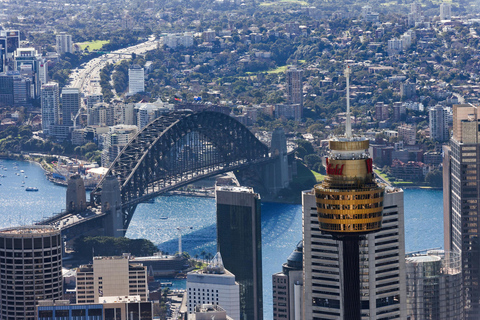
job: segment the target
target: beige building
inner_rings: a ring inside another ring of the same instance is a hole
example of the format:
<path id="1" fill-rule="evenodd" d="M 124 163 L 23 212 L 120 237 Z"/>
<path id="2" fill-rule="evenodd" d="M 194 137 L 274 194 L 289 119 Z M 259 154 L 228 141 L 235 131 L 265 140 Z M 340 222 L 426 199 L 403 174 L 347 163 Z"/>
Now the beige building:
<path id="1" fill-rule="evenodd" d="M 77 269 L 77 304 L 84 303 L 95 303 L 102 302 L 103 297 L 116 296 L 140 296 L 141 301 L 146 301 L 148 297 L 147 274 L 147 268 L 140 264 L 136 264 L 129 262 L 129 254 L 124 254 L 123 256 L 101 257 L 94 257 L 93 264 L 81 266 Z"/>
<path id="2" fill-rule="evenodd" d="M 402 137 L 403 140 L 405 144 L 410 145 L 415 145 L 416 141 L 416 130 L 415 126 L 404 124 L 397 128 L 398 134 L 398 136 Z"/>

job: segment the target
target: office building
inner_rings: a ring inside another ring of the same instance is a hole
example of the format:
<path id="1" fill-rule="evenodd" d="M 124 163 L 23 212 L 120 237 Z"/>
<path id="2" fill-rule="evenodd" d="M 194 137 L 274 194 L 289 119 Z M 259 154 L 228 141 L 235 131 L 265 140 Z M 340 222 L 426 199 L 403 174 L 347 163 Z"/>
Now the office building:
<path id="1" fill-rule="evenodd" d="M 445 3 L 445 2 L 440 4 L 440 19 L 443 20 L 447 20 L 451 19 L 451 3 Z"/>
<path id="2" fill-rule="evenodd" d="M 304 70 L 294 67 L 289 67 L 286 72 L 287 86 L 287 104 L 298 104 L 303 108 L 303 76 Z"/>
<path id="3" fill-rule="evenodd" d="M 43 60 L 40 54 L 37 53 L 36 49 L 32 48 L 18 48 L 14 54 L 14 70 L 20 73 L 23 77 L 27 77 L 30 79 L 32 87 L 30 93 L 32 97 L 39 98 L 41 85 L 46 83 L 46 65 Z"/>
<path id="4" fill-rule="evenodd" d="M 283 264 L 282 271 L 275 274 L 272 277 L 273 307 L 273 320 L 279 320 L 284 319 L 289 320 L 302 319 L 303 311 L 303 241 L 300 241 L 293 252 L 289 256 L 286 263 Z"/>
<path id="5" fill-rule="evenodd" d="M 103 95 L 101 94 L 91 94 L 86 96 L 86 100 L 87 112 L 96 104 L 98 103 L 102 103 L 103 101 Z"/>
<path id="6" fill-rule="evenodd" d="M 403 190 L 387 187 L 384 194 L 382 228 L 375 233 L 366 235 L 364 240 L 360 241 L 359 253 L 360 263 L 361 315 L 362 319 L 407 319 L 406 308 L 404 217 Z M 343 264 L 342 243 L 331 236 L 320 232 L 315 194 L 313 190 L 302 193 L 303 221 L 304 265 L 304 307 L 305 313 L 301 319 L 340 319 L 344 318 L 343 291 Z"/>
<path id="7" fill-rule="evenodd" d="M 62 244 L 60 231 L 50 226 L 26 226 L 0 230 L 0 286 L 1 290 L 0 299 L 0 309 L 1 319 L 18 320 L 35 320 L 35 305 L 39 300 L 48 299 L 61 299 L 63 294 L 62 263 Z"/>
<path id="8" fill-rule="evenodd" d="M 152 103 L 136 103 L 134 109 L 136 111 L 136 115 L 137 125 L 139 130 L 143 129 L 147 124 L 159 117 L 163 114 L 172 111 L 172 105 L 165 104 L 159 99 Z M 127 116 L 127 111 L 128 110 L 124 109 L 125 111 L 124 115 Z"/>
<path id="9" fill-rule="evenodd" d="M 144 68 L 143 68 L 138 65 L 134 65 L 128 70 L 129 84 L 129 89 L 128 93 L 131 95 L 141 92 L 145 92 L 145 77 Z"/>
<path id="10" fill-rule="evenodd" d="M 448 141 L 449 137 L 448 130 L 448 113 L 447 109 L 440 105 L 437 105 L 429 110 L 429 120 L 430 138 L 435 141 L 441 142 Z"/>
<path id="11" fill-rule="evenodd" d="M 128 253 L 122 256 L 98 257 L 93 257 L 93 264 L 80 266 L 77 270 L 77 304 L 92 303 L 97 303 L 110 296 L 140 296 L 141 301 L 146 301 L 148 297 L 147 274 L 146 268 L 143 265 L 130 262 Z"/>
<path id="12" fill-rule="evenodd" d="M 62 122 L 64 126 L 72 127 L 78 125 L 78 120 L 79 111 L 81 106 L 81 102 L 80 89 L 76 88 L 63 88 L 61 96 L 62 110 Z"/>
<path id="13" fill-rule="evenodd" d="M 72 36 L 63 32 L 61 33 L 56 35 L 56 50 L 59 55 L 62 55 L 66 53 L 73 53 L 73 47 Z"/>
<path id="14" fill-rule="evenodd" d="M 101 301 L 97 303 L 85 304 L 70 304 L 68 300 L 44 300 L 39 302 L 36 308 L 36 319 L 43 320 L 73 319 L 90 320 L 97 320 L 101 319 L 110 320 L 129 320 L 133 319 L 140 320 L 153 320 L 153 302 L 141 301 L 139 296 L 115 296 L 113 297 L 103 297 Z"/>
<path id="15" fill-rule="evenodd" d="M 479 285 L 480 277 L 480 265 L 477 260 L 480 255 L 480 249 L 478 245 L 478 220 L 480 216 L 478 203 L 480 199 L 478 182 L 480 178 L 480 155 L 478 112 L 478 108 L 470 104 L 453 105 L 453 133 L 448 146 L 443 146 L 444 157 L 443 162 L 444 231 L 444 247 L 446 251 L 458 252 L 461 254 L 464 298 L 465 308 L 465 320 L 480 319 L 480 289 Z"/>
<path id="16" fill-rule="evenodd" d="M 118 125 L 109 128 L 109 132 L 106 137 L 104 144 L 102 155 L 102 167 L 109 167 L 114 161 L 123 148 L 127 145 L 130 140 L 137 134 L 138 130 L 137 126 L 131 125 Z"/>
<path id="17" fill-rule="evenodd" d="M 234 319 L 240 319 L 240 286 L 235 280 L 235 275 L 224 268 L 223 262 L 220 253 L 217 253 L 208 266 L 202 270 L 192 271 L 187 274 L 187 282 L 186 289 L 187 297 L 186 304 L 188 308 L 188 313 L 193 314 L 199 306 L 208 305 L 220 306 L 225 310 L 227 315 Z"/>
<path id="18" fill-rule="evenodd" d="M 437 250 L 431 250 L 426 252 L 409 254 L 406 258 L 406 278 L 407 300 L 407 319 L 412 320 L 421 320 L 425 319 L 438 320 L 459 320 L 463 319 L 463 304 L 462 285 L 461 264 L 460 255 L 456 253 Z"/>
<path id="19" fill-rule="evenodd" d="M 60 123 L 60 113 L 59 92 L 59 88 L 58 83 L 54 82 L 50 82 L 41 86 L 41 101 L 42 123 L 42 130 L 45 135 L 49 135 L 53 134 L 53 127 Z"/>
<path id="20" fill-rule="evenodd" d="M 236 280 L 240 285 L 240 320 L 263 320 L 262 264 L 261 219 L 261 203 L 260 196 L 254 192 L 252 188 L 244 187 L 216 186 L 217 228 L 217 251 L 221 253 L 225 267 L 236 276 Z"/>
<path id="21" fill-rule="evenodd" d="M 4 63 L 8 61 L 13 60 L 15 50 L 17 50 L 20 46 L 20 31 L 18 30 L 0 30 L 0 45 L 3 50 L 4 59 L 3 60 Z M 8 70 L 2 70 L 2 72 L 5 71 L 10 71 Z"/>

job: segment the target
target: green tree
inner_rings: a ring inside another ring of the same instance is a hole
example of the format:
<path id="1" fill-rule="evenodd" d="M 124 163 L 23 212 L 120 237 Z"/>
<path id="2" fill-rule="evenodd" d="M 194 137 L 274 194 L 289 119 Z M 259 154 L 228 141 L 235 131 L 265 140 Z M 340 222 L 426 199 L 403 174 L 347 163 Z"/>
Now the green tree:
<path id="1" fill-rule="evenodd" d="M 429 184 L 432 187 L 441 188 L 443 185 L 443 178 L 442 171 L 438 169 L 437 169 L 430 171 L 425 177 L 425 182 Z"/>

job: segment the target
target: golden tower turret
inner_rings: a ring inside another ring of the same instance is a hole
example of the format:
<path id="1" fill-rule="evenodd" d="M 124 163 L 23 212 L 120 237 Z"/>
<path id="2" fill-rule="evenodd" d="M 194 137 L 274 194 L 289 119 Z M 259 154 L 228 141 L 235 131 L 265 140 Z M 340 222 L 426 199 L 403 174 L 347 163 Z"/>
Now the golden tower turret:
<path id="1" fill-rule="evenodd" d="M 360 291 L 359 268 L 359 245 L 360 235 L 371 233 L 379 230 L 382 225 L 382 220 L 384 189 L 376 183 L 372 169 L 372 160 L 368 153 L 369 141 L 364 137 L 352 136 L 350 118 L 349 83 L 350 69 L 348 65 L 345 71 L 347 90 L 346 135 L 332 138 L 329 142 L 330 152 L 326 160 L 326 167 L 327 175 L 323 182 L 315 186 L 315 192 L 319 225 L 320 230 L 342 241 L 343 247 L 343 300 L 344 320 L 360 320 Z"/>

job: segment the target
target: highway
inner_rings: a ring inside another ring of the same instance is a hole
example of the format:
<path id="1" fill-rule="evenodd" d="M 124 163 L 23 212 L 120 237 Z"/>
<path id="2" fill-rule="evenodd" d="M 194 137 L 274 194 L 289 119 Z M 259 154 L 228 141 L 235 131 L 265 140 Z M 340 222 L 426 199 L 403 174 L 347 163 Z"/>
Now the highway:
<path id="1" fill-rule="evenodd" d="M 148 41 L 126 48 L 120 49 L 93 59 L 82 65 L 82 68 L 74 69 L 70 75 L 70 83 L 69 87 L 78 88 L 84 95 L 101 94 L 100 79 L 100 70 L 105 67 L 107 63 L 115 63 L 118 61 L 123 60 L 123 55 L 130 55 L 133 53 L 140 55 L 155 49 L 157 47 L 158 41 L 156 41 L 154 36 L 151 36 Z"/>

